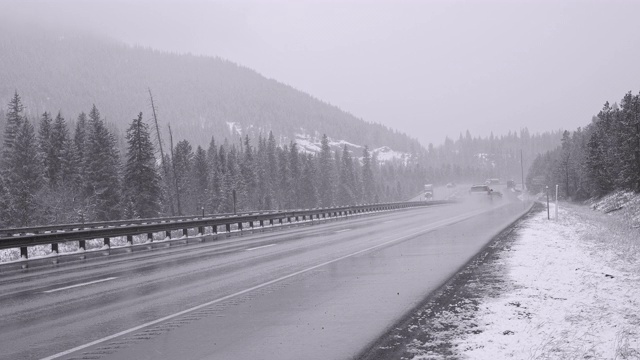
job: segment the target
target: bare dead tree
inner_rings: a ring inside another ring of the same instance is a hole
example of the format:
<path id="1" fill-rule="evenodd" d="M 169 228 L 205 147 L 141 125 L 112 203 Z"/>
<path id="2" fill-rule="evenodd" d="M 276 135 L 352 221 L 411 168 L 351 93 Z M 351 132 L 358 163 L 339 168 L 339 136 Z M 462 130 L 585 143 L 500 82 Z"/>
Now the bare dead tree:
<path id="1" fill-rule="evenodd" d="M 155 125 L 156 133 L 157 140 L 161 158 L 161 164 L 163 169 L 165 182 L 169 179 L 169 172 L 165 160 L 162 139 L 160 132 L 159 125 L 157 117 L 156 109 L 153 98 L 152 93 L 150 88 L 148 88 L 150 98 L 152 113 Z M 168 191 L 171 212 L 172 216 L 176 216 L 173 201 L 173 197 L 170 191 Z M 169 187 L 167 183 L 167 188 Z"/>

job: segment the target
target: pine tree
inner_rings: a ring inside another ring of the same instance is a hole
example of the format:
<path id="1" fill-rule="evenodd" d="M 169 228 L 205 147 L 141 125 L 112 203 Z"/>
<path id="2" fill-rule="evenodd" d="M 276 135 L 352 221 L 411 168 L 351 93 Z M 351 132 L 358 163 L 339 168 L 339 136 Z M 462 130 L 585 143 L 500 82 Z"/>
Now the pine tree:
<path id="1" fill-rule="evenodd" d="M 342 154 L 341 164 L 340 171 L 340 179 L 339 183 L 338 196 L 340 200 L 343 205 L 355 205 L 356 201 L 354 192 L 355 182 L 355 177 L 353 171 L 353 162 L 349 150 L 345 144 Z"/>
<path id="2" fill-rule="evenodd" d="M 363 161 L 362 172 L 363 194 L 363 199 L 364 203 L 371 203 L 374 201 L 375 193 L 375 184 L 372 166 L 371 161 L 371 156 L 367 146 L 365 146 L 363 150 Z"/>
<path id="3" fill-rule="evenodd" d="M 177 191 L 176 195 L 181 205 L 180 209 L 183 213 L 179 215 L 192 214 L 195 212 L 195 207 L 192 200 L 192 183 L 191 172 L 193 164 L 193 159 L 194 155 L 190 143 L 186 140 L 181 140 L 176 146 L 174 151 L 173 164 L 175 171 L 175 179 Z"/>
<path id="4" fill-rule="evenodd" d="M 38 209 L 38 205 L 36 195 L 41 186 L 42 178 L 37 151 L 37 142 L 34 127 L 29 121 L 23 121 L 20 129 L 15 133 L 15 137 L 11 147 L 15 152 L 11 155 L 8 168 L 10 172 L 5 178 L 5 185 L 8 190 L 9 195 L 8 222 L 13 225 L 25 227 L 36 223 Z"/>
<path id="5" fill-rule="evenodd" d="M 120 205 L 120 190 L 119 173 L 120 165 L 116 139 L 107 129 L 98 110 L 94 105 L 89 115 L 88 132 L 86 142 L 86 153 L 85 162 L 86 166 L 85 195 L 86 202 L 84 211 L 89 217 L 99 221 L 104 221 L 118 219 L 121 213 Z"/>
<path id="6" fill-rule="evenodd" d="M 293 209 L 294 205 L 292 191 L 292 179 L 290 171 L 290 156 L 288 146 L 284 145 L 283 147 L 277 147 L 278 162 L 279 167 L 277 184 L 278 204 L 278 209 Z"/>
<path id="7" fill-rule="evenodd" d="M 254 149 L 251 147 L 249 136 L 245 134 L 243 158 L 240 164 L 241 174 L 245 188 L 247 198 L 246 201 L 246 205 L 250 208 L 257 208 L 258 203 L 257 199 L 258 195 L 257 185 L 258 187 Z"/>
<path id="8" fill-rule="evenodd" d="M 266 202 L 269 204 L 267 208 L 272 209 L 276 208 L 278 203 L 277 197 L 279 185 L 278 172 L 280 166 L 278 162 L 277 150 L 277 146 L 275 138 L 272 132 L 270 131 L 266 146 L 266 164 L 265 164 L 267 171 L 267 191 L 266 195 L 267 199 Z"/>
<path id="9" fill-rule="evenodd" d="M 8 110 L 6 116 L 6 122 L 4 134 L 2 153 L 2 158 L 0 163 L 0 167 L 6 172 L 11 172 L 10 165 L 8 165 L 12 162 L 12 158 L 16 151 L 14 148 L 17 135 L 22 128 L 25 121 L 23 115 L 24 107 L 16 90 L 13 97 L 8 104 Z"/>
<path id="10" fill-rule="evenodd" d="M 297 144 L 293 141 L 290 145 L 289 158 L 290 183 L 289 194 L 290 198 L 290 202 L 295 208 L 299 208 L 302 206 L 301 199 L 301 181 L 302 171 L 300 161 L 300 157 Z"/>
<path id="11" fill-rule="evenodd" d="M 201 211 L 205 209 L 208 201 L 207 197 L 209 193 L 209 166 L 207 160 L 207 155 L 204 149 L 200 146 L 198 146 L 194 155 L 193 168 L 193 190 L 194 192 L 193 197 L 195 201 L 194 205 L 196 209 Z"/>
<path id="12" fill-rule="evenodd" d="M 160 210 L 161 185 L 159 175 L 157 171 L 156 162 L 153 145 L 149 132 L 148 125 L 142 121 L 142 113 L 139 113 L 138 117 L 133 120 L 126 133 L 126 138 L 128 145 L 124 170 L 124 180 L 123 189 L 125 196 L 127 206 L 131 211 L 130 217 L 137 218 L 147 218 L 158 217 Z"/>
<path id="13" fill-rule="evenodd" d="M 210 213 L 214 213 L 218 211 L 220 198 L 221 184 L 222 179 L 219 170 L 220 169 L 218 152 L 214 138 L 212 136 L 207 153 L 207 160 L 209 171 L 209 175 L 208 196 L 207 194 L 208 200 L 206 207 Z"/>
<path id="14" fill-rule="evenodd" d="M 328 138 L 326 134 L 323 134 L 321 141 L 321 151 L 319 155 L 319 180 L 318 191 L 321 204 L 322 207 L 331 207 L 334 203 L 334 185 L 336 180 L 335 173 L 335 165 L 334 165 Z"/>
<path id="15" fill-rule="evenodd" d="M 301 204 L 303 208 L 308 209 L 316 208 L 318 205 L 318 192 L 316 186 L 317 170 L 315 166 L 315 162 L 311 155 L 303 156 L 302 171 L 302 175 L 300 181 L 300 194 Z"/>
<path id="16" fill-rule="evenodd" d="M 53 123 L 51 134 L 51 145 L 54 152 L 58 167 L 58 179 L 61 185 L 70 186 L 76 173 L 73 158 L 73 145 L 71 141 L 69 131 L 65 120 L 59 111 Z"/>
<path id="17" fill-rule="evenodd" d="M 39 157 L 41 161 L 43 169 L 44 177 L 49 185 L 53 187 L 57 181 L 55 167 L 56 160 L 52 145 L 51 136 L 53 120 L 48 112 L 44 112 L 41 117 L 39 124 L 38 135 L 38 143 Z"/>

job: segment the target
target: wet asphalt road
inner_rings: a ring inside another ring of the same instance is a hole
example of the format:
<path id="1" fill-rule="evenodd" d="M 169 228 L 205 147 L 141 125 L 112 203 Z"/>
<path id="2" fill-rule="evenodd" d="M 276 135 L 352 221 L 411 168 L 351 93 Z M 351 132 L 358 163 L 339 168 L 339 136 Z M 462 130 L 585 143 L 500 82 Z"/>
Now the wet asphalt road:
<path id="1" fill-rule="evenodd" d="M 199 244 L 64 265 L 54 269 L 36 269 L 0 276 L 0 359 L 212 359 L 351 359 L 459 269 L 497 233 L 523 212 L 523 204 L 506 199 L 492 204 L 484 202 L 387 212 L 319 224 L 225 239 Z"/>

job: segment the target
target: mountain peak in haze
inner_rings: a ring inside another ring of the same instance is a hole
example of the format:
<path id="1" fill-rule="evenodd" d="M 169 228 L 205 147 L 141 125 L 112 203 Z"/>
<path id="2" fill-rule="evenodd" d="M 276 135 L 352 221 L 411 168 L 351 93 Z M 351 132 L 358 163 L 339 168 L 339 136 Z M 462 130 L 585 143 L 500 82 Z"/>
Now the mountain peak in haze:
<path id="1" fill-rule="evenodd" d="M 148 88 L 152 90 L 161 126 L 164 132 L 170 122 L 176 140 L 186 139 L 197 145 L 207 145 L 212 135 L 218 138 L 239 136 L 238 129 L 253 139 L 261 133 L 266 136 L 270 130 L 283 139 L 295 140 L 304 128 L 307 134 L 327 134 L 330 138 L 359 146 L 367 145 L 372 149 L 387 147 L 401 153 L 415 153 L 424 150 L 417 140 L 378 124 L 369 123 L 310 95 L 221 58 L 168 53 L 138 46 L 131 46 L 94 36 L 67 31 L 42 31 L 37 27 L 19 30 L 0 24 L 0 104 L 7 104 L 16 89 L 20 93 L 30 116 L 35 118 L 45 111 L 54 112 L 61 110 L 68 120 L 74 120 L 81 111 L 88 112 L 94 103 L 106 119 L 122 130 L 142 110 L 148 122 L 151 118 Z"/>

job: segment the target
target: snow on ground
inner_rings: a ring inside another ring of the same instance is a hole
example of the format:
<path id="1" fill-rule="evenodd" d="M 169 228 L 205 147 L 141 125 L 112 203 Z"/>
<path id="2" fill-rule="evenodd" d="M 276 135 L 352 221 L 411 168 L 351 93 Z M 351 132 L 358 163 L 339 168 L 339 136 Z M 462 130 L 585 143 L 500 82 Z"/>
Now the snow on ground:
<path id="1" fill-rule="evenodd" d="M 612 213 L 612 215 L 620 217 L 633 227 L 638 229 L 640 226 L 640 194 L 636 194 L 632 192 L 624 191 L 617 191 L 606 196 L 599 200 L 590 202 L 592 209 L 607 213 Z"/>
<path id="2" fill-rule="evenodd" d="M 415 340 L 408 345 L 405 353 L 415 360 L 455 358 L 486 359 L 640 359 L 640 232 L 619 219 L 614 219 L 583 206 L 561 204 L 558 220 L 547 220 L 547 211 L 539 212 L 522 223 L 515 239 L 503 248 L 500 253 L 464 285 L 466 291 L 477 296 L 454 296 L 454 300 L 447 308 L 420 319 L 421 325 L 429 335 Z"/>
<path id="3" fill-rule="evenodd" d="M 400 160 L 406 165 L 410 158 L 410 154 L 393 150 L 387 146 L 385 146 L 372 150 L 372 153 L 377 154 L 378 161 L 382 163 L 387 161 Z"/>

